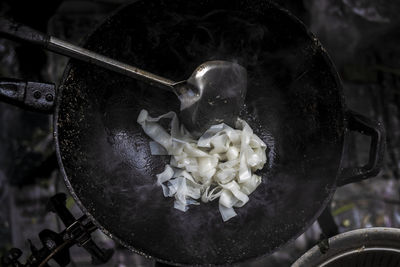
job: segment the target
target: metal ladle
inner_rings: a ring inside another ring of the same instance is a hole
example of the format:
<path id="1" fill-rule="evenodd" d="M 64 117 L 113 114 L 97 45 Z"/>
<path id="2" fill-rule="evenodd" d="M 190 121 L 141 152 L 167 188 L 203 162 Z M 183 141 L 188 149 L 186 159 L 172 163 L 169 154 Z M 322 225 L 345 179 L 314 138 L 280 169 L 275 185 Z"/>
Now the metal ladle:
<path id="1" fill-rule="evenodd" d="M 107 57 L 59 39 L 55 37 L 44 34 L 26 26 L 15 22 L 1 16 L 0 21 L 0 33 L 8 38 L 37 45 L 47 50 L 105 68 L 136 79 L 144 81 L 160 88 L 168 90 L 176 94 L 181 103 L 181 107 L 180 118 L 188 130 L 195 136 L 199 136 L 212 125 L 224 122 L 229 125 L 234 126 L 235 122 L 244 102 L 247 84 L 247 74 L 246 69 L 236 63 L 225 61 L 209 61 L 202 64 L 197 68 L 187 80 L 176 82 Z"/>

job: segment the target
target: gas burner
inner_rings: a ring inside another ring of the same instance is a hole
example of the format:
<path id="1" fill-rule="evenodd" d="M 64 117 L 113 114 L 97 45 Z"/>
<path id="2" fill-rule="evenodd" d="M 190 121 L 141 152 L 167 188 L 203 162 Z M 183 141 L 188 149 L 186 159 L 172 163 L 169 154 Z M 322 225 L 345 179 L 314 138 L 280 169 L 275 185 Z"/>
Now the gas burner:
<path id="1" fill-rule="evenodd" d="M 106 262 L 112 257 L 114 250 L 110 249 L 102 249 L 98 247 L 91 237 L 91 233 L 98 229 L 84 214 L 77 220 L 66 207 L 66 196 L 63 192 L 51 197 L 46 209 L 57 214 L 64 224 L 66 228 L 62 231 L 58 233 L 48 229 L 45 229 L 38 234 L 43 247 L 39 249 L 29 240 L 31 254 L 23 265 L 19 260 L 22 255 L 22 251 L 17 248 L 10 249 L 2 258 L 2 265 L 6 267 L 47 267 L 50 259 L 52 259 L 61 266 L 67 266 L 70 262 L 70 255 L 69 248 L 76 245 L 85 249 L 92 257 L 92 264 L 101 264 Z"/>

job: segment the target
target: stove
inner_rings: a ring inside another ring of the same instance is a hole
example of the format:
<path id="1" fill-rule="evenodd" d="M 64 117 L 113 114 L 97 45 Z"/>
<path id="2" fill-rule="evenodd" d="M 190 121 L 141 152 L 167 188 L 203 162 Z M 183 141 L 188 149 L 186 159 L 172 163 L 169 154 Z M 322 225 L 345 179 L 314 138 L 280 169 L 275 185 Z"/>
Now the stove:
<path id="1" fill-rule="evenodd" d="M 311 247 L 338 232 L 373 226 L 400 227 L 400 64 L 400 34 L 398 30 L 400 5 L 397 1 L 363 0 L 321 0 L 285 1 L 277 0 L 278 4 L 287 8 L 302 20 L 315 33 L 331 56 L 343 80 L 347 106 L 384 124 L 387 134 L 387 149 L 383 168 L 377 177 L 338 188 L 330 207 L 317 222 L 295 241 L 271 255 L 239 266 L 288 266 Z M 72 224 L 78 219 L 81 231 L 79 236 L 91 236 L 91 242 L 104 253 L 105 266 L 162 266 L 152 260 L 130 252 L 91 226 L 69 195 L 58 172 L 51 132 L 51 116 L 22 110 L 0 102 L 0 201 L 0 256 L 4 256 L 13 248 L 19 248 L 22 254 L 18 261 L 25 262 L 31 253 L 32 245 L 38 250 L 43 246 L 38 234 L 48 229 L 55 233 L 65 232 L 65 224 Z M 5 0 L 0 3 L 0 15 L 8 15 L 24 23 L 63 39 L 78 43 L 104 18 L 127 1 L 123 0 L 69 0 L 43 1 Z M 24 44 L 23 46 L 0 38 L 0 76 L 40 81 L 58 82 L 67 63 L 67 59 Z M 343 167 L 365 164 L 368 157 L 370 139 L 364 136 L 348 134 L 348 143 L 353 145 L 347 147 L 343 157 Z M 80 245 L 70 247 L 70 266 L 90 266 L 93 262 L 92 255 Z M 56 208 L 50 209 L 48 203 L 63 199 Z M 58 239 L 52 234 L 48 232 L 41 235 L 42 240 L 50 236 L 50 240 Z M 72 222 L 65 223 L 65 213 L 76 219 Z M 59 213 L 50 212 L 58 209 Z"/>

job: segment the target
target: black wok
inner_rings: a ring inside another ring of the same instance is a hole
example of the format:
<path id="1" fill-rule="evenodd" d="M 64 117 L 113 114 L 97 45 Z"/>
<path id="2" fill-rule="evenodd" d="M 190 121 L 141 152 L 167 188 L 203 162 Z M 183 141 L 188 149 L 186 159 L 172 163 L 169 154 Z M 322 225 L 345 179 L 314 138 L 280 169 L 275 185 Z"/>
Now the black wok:
<path id="1" fill-rule="evenodd" d="M 168 161 L 167 157 L 151 156 L 148 144 L 150 140 L 136 122 L 137 114 L 145 107 L 154 117 L 172 110 L 179 112 L 179 104 L 174 95 L 142 83 L 85 63 L 71 61 L 66 69 L 57 94 L 54 118 L 54 134 L 58 161 L 68 189 L 82 209 L 103 232 L 134 251 L 170 264 L 228 264 L 268 254 L 303 233 L 316 219 L 329 202 L 337 186 L 367 178 L 377 174 L 382 160 L 384 145 L 383 128 L 363 116 L 347 110 L 345 106 L 341 84 L 334 66 L 318 41 L 294 16 L 266 0 L 208 0 L 198 1 L 176 0 L 149 0 L 134 2 L 120 9 L 89 35 L 83 45 L 91 50 L 176 80 L 186 78 L 196 66 L 207 60 L 221 60 L 236 61 L 248 70 L 248 89 L 245 106 L 241 115 L 268 145 L 268 162 L 261 172 L 264 181 L 250 197 L 250 201 L 244 207 L 236 209 L 239 215 L 225 223 L 221 219 L 216 202 L 192 207 L 185 213 L 173 208 L 173 199 L 164 199 L 161 188 L 156 183 L 155 175 L 161 172 Z M 340 168 L 345 135 L 348 130 L 358 131 L 371 136 L 370 162 L 366 166 L 345 170 Z M 8 98 L 12 98 L 9 92 L 12 88 L 7 86 Z"/>

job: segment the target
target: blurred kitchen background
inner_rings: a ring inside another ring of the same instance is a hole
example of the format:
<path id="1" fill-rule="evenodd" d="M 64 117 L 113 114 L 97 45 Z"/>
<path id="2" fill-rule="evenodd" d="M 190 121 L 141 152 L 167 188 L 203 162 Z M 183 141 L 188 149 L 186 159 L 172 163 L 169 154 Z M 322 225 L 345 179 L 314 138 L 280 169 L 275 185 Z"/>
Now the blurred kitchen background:
<path id="1" fill-rule="evenodd" d="M 320 40 L 335 63 L 342 78 L 348 107 L 384 124 L 387 132 L 387 151 L 383 170 L 377 177 L 340 188 L 336 192 L 330 209 L 341 232 L 364 227 L 380 226 L 400 227 L 400 37 L 400 0 L 277 0 L 277 2 L 300 18 Z M 46 227 L 57 232 L 63 230 L 63 225 L 55 215 L 46 211 L 46 203 L 55 193 L 67 191 L 57 169 L 51 132 L 51 116 L 28 112 L 0 102 L 0 256 L 14 246 L 24 251 L 21 262 L 29 254 L 29 239 L 40 248 L 38 233 Z M 0 5 L 0 15 L 9 15 L 19 21 L 63 39 L 79 43 L 103 18 L 128 1 L 122 0 L 53 0 L 45 1 L 1 0 Z M 0 38 L 0 77 L 21 78 L 36 81 L 59 82 L 67 59 L 30 46 L 20 45 Z M 321 239 L 321 232 L 317 223 L 295 241 L 272 255 L 252 262 L 252 266 L 288 266 Z M 105 266 L 155 266 L 153 261 L 134 254 L 123 248 L 97 230 L 94 238 L 102 247 L 115 248 L 114 256 Z M 350 145 L 344 155 L 344 165 L 363 165 L 368 157 L 369 139 L 349 134 Z M 91 256 L 79 247 L 72 247 L 70 266 L 91 266 Z M 78 217 L 82 214 L 69 195 L 66 206 Z"/>

